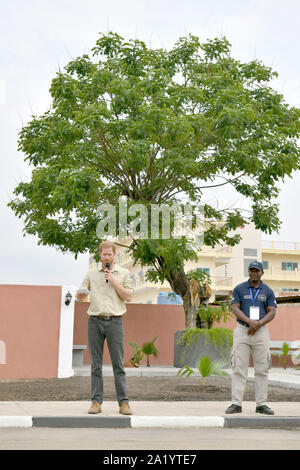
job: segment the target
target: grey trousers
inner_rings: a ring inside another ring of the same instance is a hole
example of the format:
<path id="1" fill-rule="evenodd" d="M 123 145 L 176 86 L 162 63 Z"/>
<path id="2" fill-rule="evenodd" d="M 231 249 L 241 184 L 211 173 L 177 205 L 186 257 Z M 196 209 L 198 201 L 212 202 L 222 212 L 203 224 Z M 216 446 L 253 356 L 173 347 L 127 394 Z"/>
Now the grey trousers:
<path id="1" fill-rule="evenodd" d="M 88 318 L 88 342 L 91 361 L 91 401 L 96 401 L 102 404 L 103 398 L 103 385 L 102 364 L 104 343 L 106 338 L 113 368 L 117 399 L 119 403 L 128 402 L 128 398 L 125 372 L 123 363 L 124 355 L 124 338 L 123 319 L 121 316 L 106 320 L 91 316 Z"/>
<path id="2" fill-rule="evenodd" d="M 255 395 L 257 406 L 261 406 L 266 404 L 268 392 L 268 372 L 270 368 L 269 337 L 267 326 L 263 326 L 253 335 L 248 335 L 248 328 L 238 323 L 234 331 L 232 359 L 232 403 L 241 406 L 247 380 L 250 352 L 252 353 L 255 376 Z"/>

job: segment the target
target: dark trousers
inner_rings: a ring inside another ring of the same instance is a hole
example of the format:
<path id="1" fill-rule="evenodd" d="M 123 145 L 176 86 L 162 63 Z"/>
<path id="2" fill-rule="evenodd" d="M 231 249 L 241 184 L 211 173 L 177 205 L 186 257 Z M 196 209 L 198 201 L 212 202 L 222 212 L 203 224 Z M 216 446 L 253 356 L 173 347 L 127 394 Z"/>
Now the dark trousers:
<path id="1" fill-rule="evenodd" d="M 106 338 L 113 369 L 117 399 L 119 403 L 128 402 L 128 398 L 126 382 L 126 377 L 123 363 L 124 357 L 124 337 L 123 320 L 122 316 L 106 320 L 91 316 L 88 318 L 88 340 L 91 363 L 91 401 L 96 401 L 102 404 L 103 398 L 103 383 L 102 366 L 104 342 Z"/>

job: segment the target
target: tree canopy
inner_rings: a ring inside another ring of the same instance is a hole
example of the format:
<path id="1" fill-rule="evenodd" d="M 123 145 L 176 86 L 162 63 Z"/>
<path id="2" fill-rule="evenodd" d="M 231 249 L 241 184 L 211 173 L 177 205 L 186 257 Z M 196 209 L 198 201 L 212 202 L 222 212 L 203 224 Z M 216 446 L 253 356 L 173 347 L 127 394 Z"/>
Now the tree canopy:
<path id="1" fill-rule="evenodd" d="M 77 255 L 86 251 L 96 252 L 99 244 L 96 228 L 99 221 L 96 208 L 103 202 L 118 206 L 119 196 L 127 196 L 129 205 L 139 203 L 144 205 L 181 203 L 184 198 L 196 207 L 203 204 L 205 223 L 204 243 L 211 246 L 218 243 L 235 244 L 240 238 L 232 232 L 239 226 L 250 222 L 267 234 L 280 227 L 276 198 L 279 192 L 278 182 L 299 168 L 299 152 L 300 110 L 287 104 L 284 98 L 269 85 L 278 74 L 256 59 L 244 64 L 231 56 L 231 46 L 225 38 L 217 38 L 201 43 L 199 38 L 191 35 L 179 39 L 171 50 L 153 49 L 140 40 L 125 40 L 116 33 L 100 34 L 91 52 L 69 62 L 52 80 L 50 90 L 52 101 L 50 109 L 40 116 L 34 116 L 19 132 L 19 149 L 33 168 L 31 180 L 19 183 L 9 204 L 17 216 L 24 218 L 24 233 L 37 235 L 40 244 L 53 246 L 64 252 L 69 251 Z M 189 291 L 189 281 L 184 272 L 184 261 L 197 258 L 197 252 L 185 237 L 177 239 L 134 240 L 130 247 L 134 260 L 152 267 L 147 275 L 154 281 L 169 280 L 174 291 L 184 297 Z M 249 200 L 252 210 L 246 213 L 236 207 L 219 209 L 205 202 L 206 188 L 230 184 L 236 192 Z"/>

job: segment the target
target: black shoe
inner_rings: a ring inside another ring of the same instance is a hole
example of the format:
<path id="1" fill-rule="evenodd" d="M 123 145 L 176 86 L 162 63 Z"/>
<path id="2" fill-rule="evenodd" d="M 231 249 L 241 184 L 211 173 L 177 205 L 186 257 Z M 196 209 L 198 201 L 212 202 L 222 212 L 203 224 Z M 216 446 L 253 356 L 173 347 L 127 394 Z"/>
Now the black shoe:
<path id="1" fill-rule="evenodd" d="M 240 413 L 242 412 L 242 407 L 238 405 L 234 404 L 233 404 L 229 406 L 225 412 L 225 414 L 229 414 Z"/>
<path id="2" fill-rule="evenodd" d="M 256 412 L 259 413 L 265 414 L 268 415 L 274 415 L 274 411 L 267 406 L 268 405 L 263 405 L 261 406 L 257 406 L 256 408 Z"/>

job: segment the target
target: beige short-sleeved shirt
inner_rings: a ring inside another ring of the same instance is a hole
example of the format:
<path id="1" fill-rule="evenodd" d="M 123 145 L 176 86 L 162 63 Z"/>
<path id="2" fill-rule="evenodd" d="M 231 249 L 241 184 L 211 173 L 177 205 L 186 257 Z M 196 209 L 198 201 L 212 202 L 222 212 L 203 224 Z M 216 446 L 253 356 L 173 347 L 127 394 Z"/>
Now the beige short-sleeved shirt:
<path id="1" fill-rule="evenodd" d="M 97 315 L 101 314 L 121 316 L 126 312 L 126 307 L 125 302 L 118 294 L 113 286 L 108 282 L 107 284 L 104 275 L 104 271 L 101 263 L 98 263 L 88 271 L 80 287 L 82 289 L 89 289 L 89 297 L 90 305 L 87 312 L 90 315 Z M 134 293 L 134 286 L 128 270 L 115 264 L 114 263 L 111 272 L 122 287 L 129 289 Z"/>

